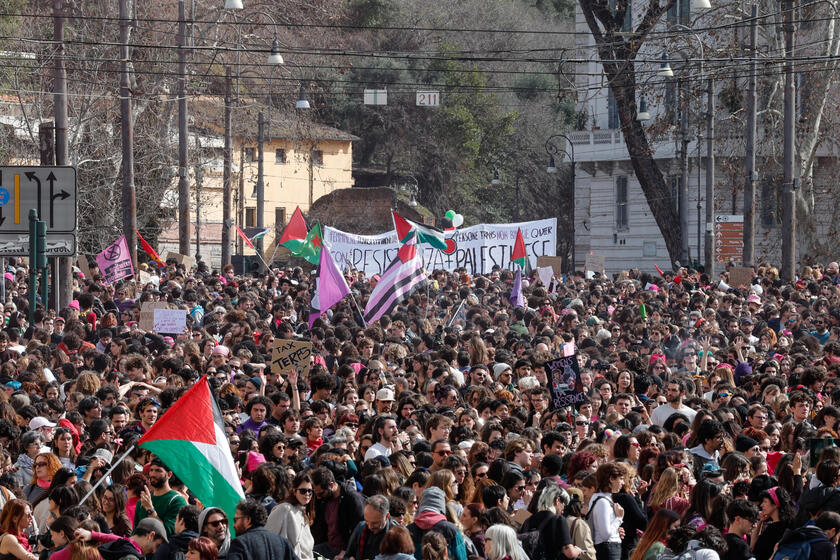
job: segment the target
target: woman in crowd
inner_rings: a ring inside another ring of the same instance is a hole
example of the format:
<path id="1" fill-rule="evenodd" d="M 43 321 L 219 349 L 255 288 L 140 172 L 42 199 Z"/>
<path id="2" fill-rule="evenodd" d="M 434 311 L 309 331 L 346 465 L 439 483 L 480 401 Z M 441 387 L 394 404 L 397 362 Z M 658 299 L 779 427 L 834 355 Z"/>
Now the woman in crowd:
<path id="1" fill-rule="evenodd" d="M 276 506 L 269 515 L 266 525 L 266 529 L 287 538 L 294 546 L 295 552 L 301 560 L 314 560 L 313 552 L 314 542 L 310 528 L 312 524 L 314 515 L 314 491 L 312 481 L 307 473 L 300 473 L 293 480 L 286 500 Z"/>
<path id="2" fill-rule="evenodd" d="M 38 556 L 32 553 L 32 548 L 25 531 L 32 528 L 33 522 L 31 507 L 26 501 L 14 499 L 7 502 L 0 514 L 0 557 L 8 559 L 27 560 L 38 560 Z"/>
<path id="3" fill-rule="evenodd" d="M 655 560 L 665 551 L 666 547 L 664 542 L 669 532 L 679 526 L 680 518 L 679 514 L 667 509 L 659 509 L 654 515 L 646 528 L 632 554 L 629 560 Z"/>
<path id="4" fill-rule="evenodd" d="M 794 518 L 794 506 L 789 494 L 782 487 L 772 487 L 759 495 L 760 511 L 759 522 L 754 525 L 751 537 L 751 547 L 756 560 L 769 560 L 772 556 L 776 545 L 784 534 L 786 529 L 791 528 Z"/>

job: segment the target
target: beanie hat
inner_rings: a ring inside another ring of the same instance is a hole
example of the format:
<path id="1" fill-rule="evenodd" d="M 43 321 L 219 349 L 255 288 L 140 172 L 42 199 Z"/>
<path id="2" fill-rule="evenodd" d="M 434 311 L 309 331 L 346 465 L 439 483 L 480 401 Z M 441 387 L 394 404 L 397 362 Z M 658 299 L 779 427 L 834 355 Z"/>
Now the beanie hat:
<path id="1" fill-rule="evenodd" d="M 759 442 L 752 438 L 744 435 L 740 433 L 736 438 L 735 443 L 735 447 L 738 452 L 744 453 L 750 449 L 754 447 L 759 445 Z"/>

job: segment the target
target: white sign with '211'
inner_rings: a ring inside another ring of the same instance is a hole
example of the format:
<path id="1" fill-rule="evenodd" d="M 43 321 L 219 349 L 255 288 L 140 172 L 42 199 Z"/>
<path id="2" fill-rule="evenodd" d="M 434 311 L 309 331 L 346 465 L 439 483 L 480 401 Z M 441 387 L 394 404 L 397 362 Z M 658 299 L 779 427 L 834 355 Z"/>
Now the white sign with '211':
<path id="1" fill-rule="evenodd" d="M 436 91 L 418 91 L 416 95 L 416 106 L 423 106 L 436 107 L 440 105 L 440 92 Z"/>

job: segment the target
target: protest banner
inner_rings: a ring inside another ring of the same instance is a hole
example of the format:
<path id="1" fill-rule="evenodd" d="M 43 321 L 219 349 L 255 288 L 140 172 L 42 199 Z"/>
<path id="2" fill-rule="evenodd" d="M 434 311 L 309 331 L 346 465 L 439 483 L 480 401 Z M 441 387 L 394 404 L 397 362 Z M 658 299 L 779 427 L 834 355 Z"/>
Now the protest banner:
<path id="1" fill-rule="evenodd" d="M 162 309 L 158 308 L 153 310 L 153 330 L 158 333 L 173 334 L 183 333 L 186 327 L 186 319 L 187 311 L 183 309 Z"/>
<path id="2" fill-rule="evenodd" d="M 98 268 L 103 275 L 105 284 L 112 284 L 124 278 L 130 277 L 134 275 L 134 269 L 129 250 L 126 241 L 125 236 L 123 235 L 97 255 L 96 259 Z"/>
<path id="3" fill-rule="evenodd" d="M 272 354 L 271 373 L 279 375 L 288 373 L 291 369 L 296 369 L 299 373 L 301 377 L 307 377 L 310 367 L 310 358 L 312 354 L 312 343 L 307 341 L 288 340 L 279 338 L 276 338 Z"/>
<path id="4" fill-rule="evenodd" d="M 531 267 L 536 269 L 538 256 L 556 256 L 557 230 L 556 218 L 508 224 L 483 224 L 460 229 L 446 235 L 455 242 L 456 250 L 448 255 L 426 244 L 421 245 L 425 268 L 429 271 L 439 269 L 451 272 L 463 266 L 470 275 L 489 274 L 494 266 L 514 270 L 510 261 L 517 230 L 521 229 Z M 341 270 L 352 269 L 364 271 L 367 277 L 382 273 L 396 256 L 400 246 L 395 231 L 373 235 L 358 235 L 341 231 L 327 226 L 324 230 L 324 242 L 328 247 L 337 265 Z"/>
<path id="5" fill-rule="evenodd" d="M 748 288 L 751 286 L 754 273 L 753 267 L 731 267 L 728 272 L 729 274 L 729 286 L 737 288 Z"/>
<path id="6" fill-rule="evenodd" d="M 141 307 L 139 326 L 142 331 L 150 331 L 154 330 L 154 311 L 157 309 L 169 309 L 173 308 L 173 305 L 163 301 L 156 302 L 144 302 Z"/>
<path id="7" fill-rule="evenodd" d="M 546 362 L 545 367 L 549 382 L 549 389 L 551 396 L 550 408 L 555 409 L 571 406 L 584 401 L 586 397 L 583 390 L 576 353 Z"/>

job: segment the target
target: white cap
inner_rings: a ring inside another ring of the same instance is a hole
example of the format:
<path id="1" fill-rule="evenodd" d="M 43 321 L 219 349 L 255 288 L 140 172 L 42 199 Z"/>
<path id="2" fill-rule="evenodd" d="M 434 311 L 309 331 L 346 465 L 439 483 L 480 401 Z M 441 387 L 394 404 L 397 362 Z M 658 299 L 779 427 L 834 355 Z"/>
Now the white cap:
<path id="1" fill-rule="evenodd" d="M 51 422 L 46 418 L 42 416 L 36 416 L 30 420 L 29 427 L 30 430 L 37 430 L 43 427 L 55 427 L 56 425 L 55 423 Z"/>

